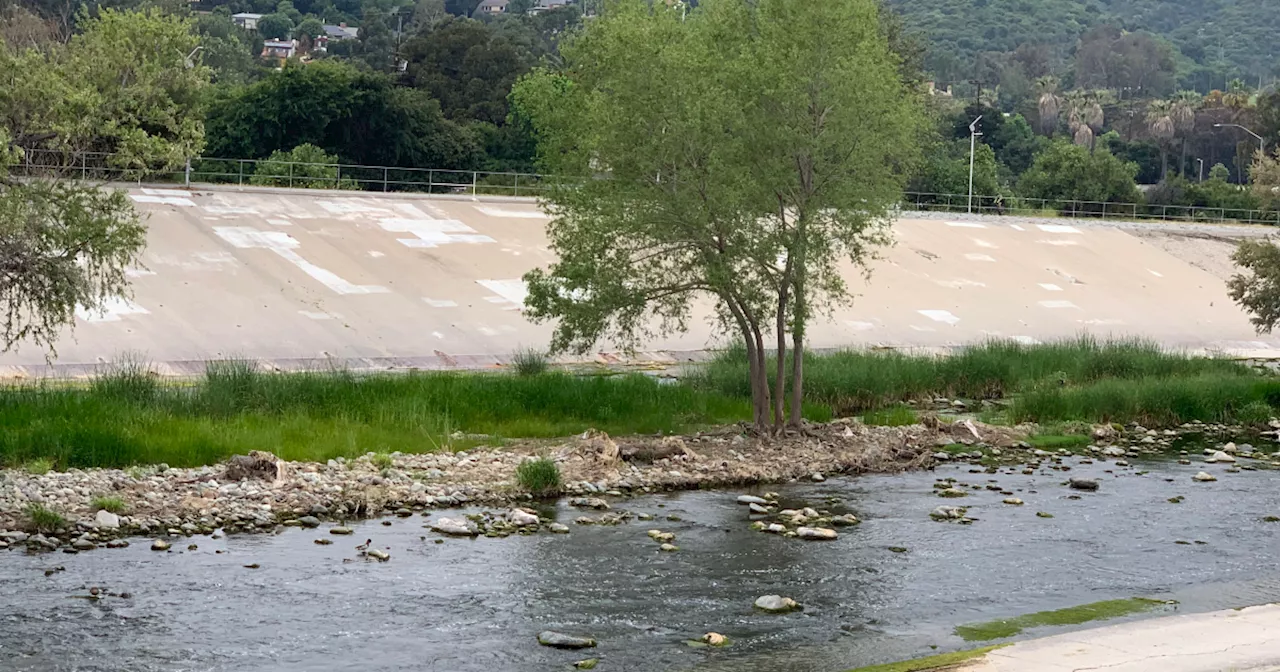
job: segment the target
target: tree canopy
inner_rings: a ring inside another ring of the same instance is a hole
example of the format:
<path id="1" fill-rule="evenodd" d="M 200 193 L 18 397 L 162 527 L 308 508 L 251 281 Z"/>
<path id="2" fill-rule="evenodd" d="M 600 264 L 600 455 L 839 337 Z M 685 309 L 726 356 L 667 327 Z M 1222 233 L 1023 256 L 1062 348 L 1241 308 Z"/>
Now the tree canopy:
<path id="1" fill-rule="evenodd" d="M 784 0 L 704 0 L 692 11 L 652 5 L 645 0 L 619 0 L 561 49 L 565 67 L 561 72 L 540 71 L 521 80 L 511 95 L 518 115 L 532 120 L 543 172 L 571 178 L 552 182 L 544 202 L 552 216 L 547 232 L 558 262 L 529 274 L 528 314 L 535 320 L 556 320 L 553 349 L 585 351 L 604 338 L 630 348 L 656 332 L 683 330 L 694 316 L 697 297 L 709 300 L 717 323 L 741 337 L 749 355 L 756 423 L 784 423 L 785 357 L 779 356 L 772 390 L 766 366 L 766 335 L 774 336 L 779 354 L 804 348 L 804 329 L 812 315 L 846 293 L 838 266 L 865 260 L 875 244 L 884 242 L 888 215 L 913 160 L 921 120 L 918 98 L 907 88 L 884 34 L 874 0 L 797 3 Z M 798 356 L 791 372 L 791 422 L 798 422 L 803 373 Z"/>

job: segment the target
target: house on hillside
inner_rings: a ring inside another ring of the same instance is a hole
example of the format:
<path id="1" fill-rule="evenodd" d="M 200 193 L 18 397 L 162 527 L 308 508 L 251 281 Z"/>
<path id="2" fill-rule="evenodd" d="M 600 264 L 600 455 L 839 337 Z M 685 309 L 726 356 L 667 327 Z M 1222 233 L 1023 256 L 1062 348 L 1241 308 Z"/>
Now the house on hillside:
<path id="1" fill-rule="evenodd" d="M 473 13 L 473 16 L 490 15 L 500 14 L 505 12 L 510 0 L 482 0 Z"/>
<path id="2" fill-rule="evenodd" d="M 359 28 L 348 27 L 345 22 L 337 25 L 323 25 L 324 37 L 331 41 L 339 41 L 358 38 Z"/>
<path id="3" fill-rule="evenodd" d="M 265 60 L 271 60 L 276 62 L 277 67 L 282 66 L 286 60 L 296 55 L 298 51 L 298 41 L 293 39 L 288 40 L 265 40 L 261 57 Z"/>
<path id="4" fill-rule="evenodd" d="M 537 0 L 533 7 L 529 10 L 531 14 L 537 14 L 542 12 L 566 7 L 571 4 L 570 0 Z"/>
<path id="5" fill-rule="evenodd" d="M 257 13 L 238 13 L 232 15 L 231 18 L 234 24 L 246 30 L 256 31 L 258 21 L 265 15 Z"/>

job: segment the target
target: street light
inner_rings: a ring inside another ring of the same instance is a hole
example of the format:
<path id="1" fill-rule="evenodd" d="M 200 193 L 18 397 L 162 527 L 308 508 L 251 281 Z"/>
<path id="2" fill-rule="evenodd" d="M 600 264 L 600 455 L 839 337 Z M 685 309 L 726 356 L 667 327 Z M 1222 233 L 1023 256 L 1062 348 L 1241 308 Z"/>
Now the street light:
<path id="1" fill-rule="evenodd" d="M 1214 128 L 1233 127 L 1243 130 L 1258 140 L 1260 144 L 1260 152 L 1265 153 L 1265 140 L 1262 136 L 1243 126 L 1238 124 L 1226 124 L 1219 123 L 1214 124 Z"/>
<path id="2" fill-rule="evenodd" d="M 983 134 L 977 130 L 977 126 L 983 115 L 980 115 L 968 126 L 971 133 L 971 144 L 969 174 L 968 214 L 972 214 L 973 189 L 974 169 L 974 159 L 976 144 L 976 137 Z"/>
<path id="3" fill-rule="evenodd" d="M 1198 182 L 1203 182 L 1203 178 L 1204 170 L 1203 172 L 1204 160 L 1201 158 L 1197 158 L 1196 160 L 1198 163 L 1198 171 L 1199 177 Z"/>

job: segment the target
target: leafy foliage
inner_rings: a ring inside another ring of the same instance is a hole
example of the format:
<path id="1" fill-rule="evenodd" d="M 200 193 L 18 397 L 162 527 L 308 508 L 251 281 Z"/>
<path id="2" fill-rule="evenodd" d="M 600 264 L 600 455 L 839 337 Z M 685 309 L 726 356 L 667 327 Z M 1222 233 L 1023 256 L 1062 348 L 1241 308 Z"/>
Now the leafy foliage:
<path id="1" fill-rule="evenodd" d="M 555 461 L 547 456 L 525 460 L 518 465 L 516 472 L 517 480 L 522 488 L 532 493 L 539 494 L 547 494 L 556 492 L 561 487 L 561 476 L 559 468 Z"/>
<path id="2" fill-rule="evenodd" d="M 1233 261 L 1243 270 L 1228 281 L 1229 296 L 1251 315 L 1250 321 L 1259 333 L 1271 333 L 1280 320 L 1280 248 L 1270 239 L 1246 240 L 1240 243 L 1233 256 Z"/>
<path id="3" fill-rule="evenodd" d="M 1123 162 L 1104 149 L 1091 150 L 1063 141 L 1056 141 L 1037 157 L 1031 168 L 1021 177 L 1018 187 L 1022 196 L 1060 203 L 1079 201 L 1130 203 L 1140 200 L 1133 180 L 1137 170 L 1136 165 Z"/>
<path id="4" fill-rule="evenodd" d="M 302 144 L 289 151 L 275 151 L 266 160 L 258 163 L 251 183 L 257 185 L 305 188 L 346 189 L 355 189 L 359 186 L 350 179 L 344 179 L 340 176 L 337 157 L 326 153 L 320 148 L 310 144 Z"/>

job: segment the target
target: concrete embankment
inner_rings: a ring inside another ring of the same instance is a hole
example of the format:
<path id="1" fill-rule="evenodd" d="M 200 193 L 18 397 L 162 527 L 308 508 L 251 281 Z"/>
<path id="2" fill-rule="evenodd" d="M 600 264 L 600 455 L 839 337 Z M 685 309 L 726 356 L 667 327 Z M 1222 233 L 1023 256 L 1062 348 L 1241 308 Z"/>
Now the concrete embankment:
<path id="1" fill-rule="evenodd" d="M 100 312 L 81 311 L 75 331 L 59 342 L 57 365 L 47 367 L 43 350 L 25 346 L 0 357 L 0 374 L 11 376 L 83 375 L 127 352 L 151 362 L 161 375 L 199 374 L 207 359 L 245 357 L 284 371 L 340 363 L 353 369 L 485 367 L 498 365 L 518 348 L 544 346 L 551 328 L 528 323 L 520 309 L 526 292 L 520 276 L 553 260 L 543 229 L 548 220 L 533 200 L 202 187 L 190 189 L 131 188 L 129 192 L 151 228 L 141 267 L 130 270 L 134 296 L 111 301 Z M 1280 351 L 1280 338 L 1256 338 L 1246 316 L 1228 298 L 1224 284 L 1232 238 L 1259 235 L 1259 228 L 1098 224 L 1076 220 L 954 217 L 907 213 L 894 226 L 896 245 L 883 251 L 868 282 L 853 268 L 845 269 L 854 298 L 808 331 L 811 347 L 867 347 L 946 348 L 997 336 L 1032 342 L 1079 335 L 1142 335 L 1172 347 L 1269 357 Z M 689 333 L 653 341 L 638 360 L 681 361 L 724 343 L 709 326 L 704 305 Z M 604 342 L 601 354 L 617 350 Z"/>

